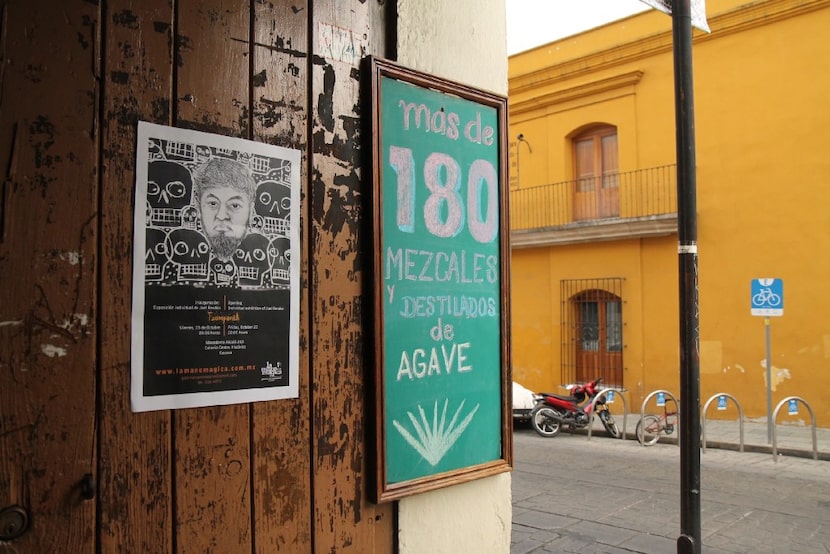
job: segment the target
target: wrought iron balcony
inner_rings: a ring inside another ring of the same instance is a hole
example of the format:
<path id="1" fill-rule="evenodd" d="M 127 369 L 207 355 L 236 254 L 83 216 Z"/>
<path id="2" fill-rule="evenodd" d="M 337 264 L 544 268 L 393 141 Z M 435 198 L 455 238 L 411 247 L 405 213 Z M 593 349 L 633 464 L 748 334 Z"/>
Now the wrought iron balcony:
<path id="1" fill-rule="evenodd" d="M 510 213 L 511 243 L 514 248 L 640 237 L 669 235 L 677 230 L 676 165 L 668 165 L 657 167 L 533 187 L 510 190 Z"/>

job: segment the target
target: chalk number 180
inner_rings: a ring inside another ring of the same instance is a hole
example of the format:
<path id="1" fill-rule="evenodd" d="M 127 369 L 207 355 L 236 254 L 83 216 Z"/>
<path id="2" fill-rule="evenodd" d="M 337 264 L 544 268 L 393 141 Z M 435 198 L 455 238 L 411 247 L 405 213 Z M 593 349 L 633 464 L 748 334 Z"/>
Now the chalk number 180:
<path id="1" fill-rule="evenodd" d="M 498 182 L 496 170 L 488 160 L 478 159 L 471 164 L 466 186 L 466 211 L 460 191 L 462 185 L 461 167 L 451 155 L 435 152 L 426 157 L 423 170 L 424 180 L 429 194 L 423 206 L 425 224 L 429 232 L 435 236 L 444 238 L 457 236 L 467 220 L 470 233 L 475 240 L 481 243 L 489 243 L 495 238 L 498 230 Z M 390 145 L 389 161 L 397 176 L 397 204 L 396 223 L 401 232 L 415 233 L 414 215 L 416 203 L 416 192 L 414 166 L 415 160 L 411 149 Z M 487 206 L 482 206 L 484 198 Z"/>

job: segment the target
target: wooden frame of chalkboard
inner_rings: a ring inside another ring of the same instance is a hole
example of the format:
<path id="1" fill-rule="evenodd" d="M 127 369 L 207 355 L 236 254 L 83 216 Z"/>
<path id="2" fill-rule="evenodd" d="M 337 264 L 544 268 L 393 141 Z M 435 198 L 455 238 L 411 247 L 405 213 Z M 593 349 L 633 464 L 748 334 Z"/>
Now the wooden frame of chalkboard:
<path id="1" fill-rule="evenodd" d="M 509 332 L 509 236 L 507 198 L 507 98 L 407 68 L 384 59 L 369 57 L 364 62 L 365 106 L 371 106 L 363 129 L 371 138 L 371 160 L 373 232 L 374 417 L 375 501 L 383 502 L 512 470 L 512 434 Z"/>

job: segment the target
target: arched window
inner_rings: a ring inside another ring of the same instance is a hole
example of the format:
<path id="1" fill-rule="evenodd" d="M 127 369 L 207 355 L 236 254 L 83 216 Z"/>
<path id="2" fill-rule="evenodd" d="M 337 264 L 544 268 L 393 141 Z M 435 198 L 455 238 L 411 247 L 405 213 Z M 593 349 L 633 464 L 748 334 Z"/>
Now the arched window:
<path id="1" fill-rule="evenodd" d="M 619 216 L 619 172 L 617 130 L 614 126 L 602 124 L 588 127 L 572 137 L 574 172 L 574 219 L 595 219 Z"/>

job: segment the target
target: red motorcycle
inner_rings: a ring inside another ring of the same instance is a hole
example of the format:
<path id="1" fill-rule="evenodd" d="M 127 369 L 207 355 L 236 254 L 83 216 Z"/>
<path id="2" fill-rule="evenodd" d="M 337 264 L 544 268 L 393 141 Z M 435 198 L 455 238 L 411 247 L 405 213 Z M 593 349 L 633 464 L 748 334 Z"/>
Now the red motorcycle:
<path id="1" fill-rule="evenodd" d="M 563 425 L 568 425 L 573 429 L 586 427 L 591 420 L 591 402 L 602 390 L 599 386 L 603 379 L 599 378 L 583 385 L 569 385 L 571 395 L 567 396 L 550 393 L 538 393 L 536 397 L 537 401 L 531 413 L 530 418 L 534 430 L 543 437 L 553 437 L 559 434 Z M 616 438 L 622 436 L 613 416 L 606 405 L 606 399 L 604 395 L 596 402 L 595 411 L 597 416 L 610 436 Z"/>

